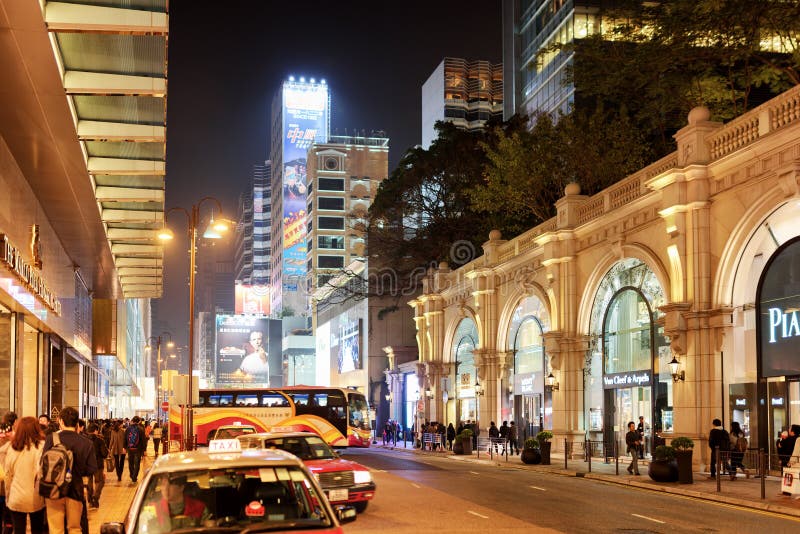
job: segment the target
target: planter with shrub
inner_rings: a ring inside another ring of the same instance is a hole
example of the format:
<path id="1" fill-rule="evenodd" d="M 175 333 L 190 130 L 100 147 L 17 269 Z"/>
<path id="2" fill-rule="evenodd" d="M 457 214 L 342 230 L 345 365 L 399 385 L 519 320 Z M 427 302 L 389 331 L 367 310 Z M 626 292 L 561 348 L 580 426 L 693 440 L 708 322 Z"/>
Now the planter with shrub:
<path id="1" fill-rule="evenodd" d="M 550 461 L 551 443 L 550 441 L 553 437 L 553 432 L 546 430 L 542 430 L 536 435 L 536 439 L 538 442 L 541 455 L 541 461 L 542 465 L 550 465 Z"/>
<path id="2" fill-rule="evenodd" d="M 653 481 L 662 482 L 678 482 L 678 468 L 675 459 L 675 449 L 670 446 L 662 445 L 657 447 L 654 452 L 653 459 L 649 465 L 648 474 Z"/>
<path id="3" fill-rule="evenodd" d="M 526 464 L 537 464 L 541 463 L 542 459 L 539 447 L 539 442 L 534 438 L 526 438 L 523 449 L 520 455 L 521 461 Z"/>
<path id="4" fill-rule="evenodd" d="M 671 445 L 675 450 L 675 454 L 678 470 L 678 481 L 683 484 L 689 484 L 693 483 L 692 459 L 693 453 L 693 440 L 687 437 L 676 437 L 671 441 Z"/>

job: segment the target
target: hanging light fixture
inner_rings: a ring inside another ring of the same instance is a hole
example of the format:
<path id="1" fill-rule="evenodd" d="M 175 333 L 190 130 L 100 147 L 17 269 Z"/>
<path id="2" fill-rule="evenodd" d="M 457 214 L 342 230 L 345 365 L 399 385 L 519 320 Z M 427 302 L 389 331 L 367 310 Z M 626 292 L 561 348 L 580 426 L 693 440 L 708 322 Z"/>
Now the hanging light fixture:
<path id="1" fill-rule="evenodd" d="M 683 370 L 678 371 L 680 364 L 676 358 L 674 354 L 672 360 L 668 363 L 672 377 L 674 382 L 683 381 L 685 380 L 685 371 Z"/>
<path id="2" fill-rule="evenodd" d="M 558 391 L 559 389 L 559 383 L 557 382 L 556 381 L 555 377 L 551 371 L 546 378 L 546 387 L 551 391 Z"/>

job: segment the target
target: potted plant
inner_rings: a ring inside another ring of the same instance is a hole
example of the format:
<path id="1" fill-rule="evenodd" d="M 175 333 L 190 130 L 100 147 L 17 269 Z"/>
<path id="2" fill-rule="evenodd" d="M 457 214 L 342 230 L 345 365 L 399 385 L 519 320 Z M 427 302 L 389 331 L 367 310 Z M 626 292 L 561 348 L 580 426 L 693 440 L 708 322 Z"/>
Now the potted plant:
<path id="1" fill-rule="evenodd" d="M 472 455 L 472 442 L 473 432 L 471 429 L 465 428 L 457 437 L 458 440 L 461 441 L 463 449 L 463 454 L 468 455 Z"/>
<path id="2" fill-rule="evenodd" d="M 534 437 L 530 437 L 525 440 L 523 449 L 520 455 L 521 461 L 526 464 L 539 464 L 541 461 L 541 454 L 539 450 L 539 443 Z"/>
<path id="3" fill-rule="evenodd" d="M 671 440 L 671 445 L 675 450 L 675 454 L 678 470 L 678 481 L 683 484 L 689 484 L 693 483 L 692 461 L 694 441 L 687 437 L 677 437 Z"/>
<path id="4" fill-rule="evenodd" d="M 460 434 L 459 434 L 453 442 L 452 449 L 453 453 L 459 455 L 463 455 L 464 451 L 462 442 Z"/>
<path id="5" fill-rule="evenodd" d="M 674 482 L 678 481 L 678 468 L 675 459 L 675 450 L 672 446 L 660 445 L 654 451 L 653 459 L 650 463 L 648 473 L 651 479 L 658 482 Z"/>
<path id="6" fill-rule="evenodd" d="M 541 461 L 542 465 L 550 465 L 550 461 L 551 443 L 550 441 L 553 437 L 553 432 L 546 430 L 542 430 L 536 435 L 536 439 L 538 442 L 541 455 Z"/>

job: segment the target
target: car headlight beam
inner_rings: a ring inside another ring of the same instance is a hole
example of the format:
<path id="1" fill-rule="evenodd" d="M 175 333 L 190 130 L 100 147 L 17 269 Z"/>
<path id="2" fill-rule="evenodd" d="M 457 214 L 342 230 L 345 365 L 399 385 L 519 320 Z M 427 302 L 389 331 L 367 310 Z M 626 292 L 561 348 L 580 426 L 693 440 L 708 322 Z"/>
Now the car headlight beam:
<path id="1" fill-rule="evenodd" d="M 370 471 L 354 471 L 354 483 L 359 484 L 367 483 L 371 482 L 372 478 Z"/>

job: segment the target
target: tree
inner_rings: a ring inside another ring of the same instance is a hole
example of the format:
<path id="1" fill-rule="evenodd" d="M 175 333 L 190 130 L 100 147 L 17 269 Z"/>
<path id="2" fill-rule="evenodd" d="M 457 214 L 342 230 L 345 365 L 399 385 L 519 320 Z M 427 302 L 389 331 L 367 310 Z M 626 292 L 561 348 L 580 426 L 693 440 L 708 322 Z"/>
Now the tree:
<path id="1" fill-rule="evenodd" d="M 584 194 L 594 194 L 644 166 L 651 159 L 651 153 L 643 138 L 626 117 L 598 110 L 589 116 L 577 110 L 569 115 L 556 118 L 548 114 L 537 115 L 531 130 L 506 129 L 495 127 L 491 143 L 481 143 L 487 155 L 483 182 L 469 191 L 476 209 L 495 217 L 502 213 L 519 224 L 505 224 L 506 235 L 513 236 L 555 215 L 555 202 L 564 195 L 564 186 L 571 182 L 579 183 Z"/>

